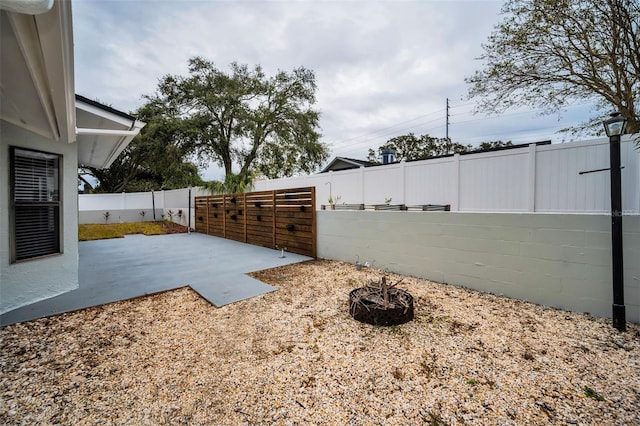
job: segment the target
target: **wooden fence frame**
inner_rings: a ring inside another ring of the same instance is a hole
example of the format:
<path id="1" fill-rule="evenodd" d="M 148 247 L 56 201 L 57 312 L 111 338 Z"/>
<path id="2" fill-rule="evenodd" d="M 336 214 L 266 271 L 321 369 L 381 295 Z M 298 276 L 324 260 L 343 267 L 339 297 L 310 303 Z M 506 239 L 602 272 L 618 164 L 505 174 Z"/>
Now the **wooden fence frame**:
<path id="1" fill-rule="evenodd" d="M 315 187 L 298 188 L 251 192 L 236 194 L 219 194 L 195 197 L 195 228 L 197 232 L 275 249 L 279 249 L 316 258 L 316 232 Z"/>

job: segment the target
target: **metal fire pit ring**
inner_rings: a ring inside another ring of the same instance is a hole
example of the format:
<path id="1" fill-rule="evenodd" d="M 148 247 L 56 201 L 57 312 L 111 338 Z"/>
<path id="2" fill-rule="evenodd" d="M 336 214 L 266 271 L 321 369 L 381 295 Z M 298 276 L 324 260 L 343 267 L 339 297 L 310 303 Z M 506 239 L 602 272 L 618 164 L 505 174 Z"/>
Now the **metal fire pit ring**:
<path id="1" fill-rule="evenodd" d="M 403 324 L 413 320 L 414 316 L 414 300 L 410 293 L 402 289 L 392 288 L 388 290 L 390 303 L 392 301 L 392 306 L 386 308 L 380 304 L 361 296 L 369 292 L 369 288 L 365 287 L 361 287 L 353 290 L 349 293 L 349 311 L 351 316 L 355 319 L 361 322 L 379 326 L 389 326 Z"/>

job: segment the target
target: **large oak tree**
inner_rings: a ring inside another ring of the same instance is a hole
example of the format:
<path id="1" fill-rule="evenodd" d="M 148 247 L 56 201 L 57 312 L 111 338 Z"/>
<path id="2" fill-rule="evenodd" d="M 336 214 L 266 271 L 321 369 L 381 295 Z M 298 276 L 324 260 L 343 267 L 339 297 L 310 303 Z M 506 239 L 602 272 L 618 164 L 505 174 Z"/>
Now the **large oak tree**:
<path id="1" fill-rule="evenodd" d="M 316 86 L 314 72 L 303 67 L 297 68 L 289 73 L 280 71 L 271 77 L 267 77 L 259 65 L 251 69 L 246 65 L 231 63 L 229 74 L 221 71 L 211 62 L 199 57 L 189 59 L 189 74 L 185 76 L 175 75 L 166 76 L 160 81 L 157 92 L 153 98 L 182 120 L 182 146 L 195 152 L 202 161 L 213 161 L 223 167 L 227 178 L 234 175 L 233 166 L 237 165 L 241 176 L 253 174 L 274 178 L 312 172 L 324 162 L 328 155 L 328 149 L 320 140 L 318 129 L 319 113 L 314 109 Z"/>
<path id="2" fill-rule="evenodd" d="M 466 80 L 471 86 L 469 96 L 482 98 L 478 109 L 493 112 L 502 112 L 511 106 L 530 106 L 554 112 L 576 101 L 595 100 L 598 106 L 598 116 L 590 118 L 581 128 L 598 128 L 603 117 L 613 110 L 619 111 L 628 121 L 627 131 L 632 134 L 640 130 L 640 2 L 636 0 L 507 0 L 502 11 L 504 19 L 495 29 L 484 46 L 484 53 L 480 58 L 485 66 Z"/>

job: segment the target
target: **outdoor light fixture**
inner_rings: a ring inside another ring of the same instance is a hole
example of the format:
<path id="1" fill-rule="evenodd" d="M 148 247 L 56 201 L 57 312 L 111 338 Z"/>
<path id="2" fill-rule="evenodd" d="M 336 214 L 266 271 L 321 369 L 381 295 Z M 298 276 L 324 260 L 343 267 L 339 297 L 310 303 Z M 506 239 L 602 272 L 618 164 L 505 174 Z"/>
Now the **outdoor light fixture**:
<path id="1" fill-rule="evenodd" d="M 611 118 L 604 121 L 603 122 L 607 136 L 610 138 L 614 136 L 619 136 L 623 134 L 625 130 L 627 121 L 619 112 L 615 112 L 610 114 Z"/>
<path id="2" fill-rule="evenodd" d="M 620 154 L 620 147 L 621 135 L 625 133 L 626 119 L 621 116 L 619 112 L 611 113 L 611 117 L 603 122 L 606 133 L 609 138 L 610 146 L 610 166 L 611 210 L 612 248 L 612 262 L 613 296 L 612 316 L 614 328 L 620 331 L 626 331 L 626 326 L 624 295 L 623 260 L 623 252 L 622 209 L 621 173 Z"/>

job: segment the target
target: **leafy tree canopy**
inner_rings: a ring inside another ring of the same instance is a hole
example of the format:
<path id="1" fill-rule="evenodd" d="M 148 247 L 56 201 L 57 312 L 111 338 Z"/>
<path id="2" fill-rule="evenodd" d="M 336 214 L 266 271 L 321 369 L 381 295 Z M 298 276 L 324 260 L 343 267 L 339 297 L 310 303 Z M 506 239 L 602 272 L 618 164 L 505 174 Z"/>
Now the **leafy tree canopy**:
<path id="1" fill-rule="evenodd" d="M 232 174 L 225 177 L 224 181 L 214 181 L 204 182 L 202 186 L 211 193 L 216 194 L 224 194 L 243 193 L 252 189 L 254 176 L 251 174 L 244 175 L 240 174 Z"/>
<path id="2" fill-rule="evenodd" d="M 636 0 L 507 0 L 503 8 L 504 21 L 495 27 L 486 44 L 483 44 L 484 52 L 480 58 L 485 67 L 466 80 L 471 85 L 469 97 L 480 97 L 479 111 L 502 112 L 512 106 L 526 106 L 542 108 L 549 113 L 558 111 L 564 106 L 583 100 L 595 100 L 598 104 L 597 116 L 573 130 L 602 129 L 601 121 L 614 108 L 628 120 L 627 132 L 632 133 L 640 131 L 640 2 Z"/>
<path id="3" fill-rule="evenodd" d="M 377 149 L 377 153 L 373 149 L 369 149 L 368 156 L 368 161 L 378 163 L 384 150 L 390 149 L 394 151 L 396 159 L 419 160 L 445 155 L 475 151 L 486 151 L 502 147 L 511 146 L 511 142 L 494 141 L 482 143 L 477 149 L 473 149 L 470 145 L 464 145 L 454 142 L 449 138 L 437 138 L 426 135 L 415 136 L 412 132 L 408 134 L 396 137 L 390 139 L 384 144 Z"/>
<path id="4" fill-rule="evenodd" d="M 181 131 L 181 123 L 165 113 L 159 104 L 149 101 L 134 114 L 139 118 L 147 123 L 140 133 L 118 157 L 108 169 L 101 169 L 83 166 L 80 170 L 81 178 L 88 185 L 87 179 L 82 178 L 82 174 L 91 175 L 100 182 L 91 192 L 130 192 L 180 188 L 201 185 L 202 181 L 198 174 L 198 167 L 193 163 L 189 161 L 189 151 L 178 143 L 178 136 Z"/>
<path id="5" fill-rule="evenodd" d="M 181 125 L 181 146 L 197 154 L 201 161 L 213 161 L 224 168 L 226 176 L 233 176 L 232 165 L 237 164 L 240 168 L 239 175 L 246 176 L 253 173 L 270 178 L 274 178 L 312 172 L 328 158 L 328 149 L 319 139 L 318 127 L 319 113 L 311 108 L 315 101 L 316 86 L 314 73 L 302 67 L 294 69 L 291 73 L 280 71 L 273 77 L 266 76 L 259 65 L 250 70 L 247 65 L 232 63 L 229 74 L 217 69 L 213 63 L 199 57 L 189 59 L 189 76 L 166 76 L 160 81 L 157 92 L 151 99 L 158 104 L 163 104 L 167 113 L 179 118 Z"/>

